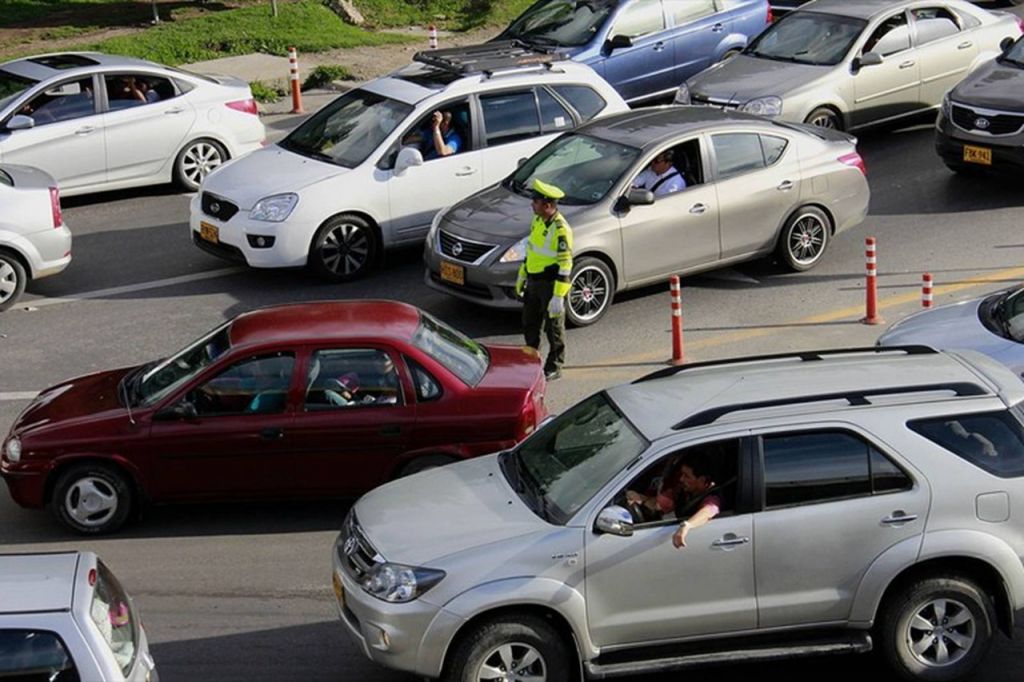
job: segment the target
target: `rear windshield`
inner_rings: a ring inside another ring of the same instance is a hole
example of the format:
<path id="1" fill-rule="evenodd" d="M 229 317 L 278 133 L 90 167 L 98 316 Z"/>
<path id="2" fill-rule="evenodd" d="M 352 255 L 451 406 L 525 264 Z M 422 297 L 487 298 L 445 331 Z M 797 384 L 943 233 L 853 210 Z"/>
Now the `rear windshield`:
<path id="1" fill-rule="evenodd" d="M 129 598 L 115 577 L 102 562 L 98 562 L 96 583 L 90 610 L 90 616 L 108 647 L 126 678 L 134 665 L 138 649 L 139 633 L 139 625 Z"/>
<path id="2" fill-rule="evenodd" d="M 479 383 L 485 374 L 489 365 L 489 357 L 483 345 L 471 339 L 429 315 L 421 313 L 420 324 L 413 336 L 412 343 L 421 350 L 448 369 L 467 385 L 474 386 Z"/>
<path id="3" fill-rule="evenodd" d="M 38 82 L 0 69 L 0 110 L 2 110 L 16 98 L 25 92 Z"/>

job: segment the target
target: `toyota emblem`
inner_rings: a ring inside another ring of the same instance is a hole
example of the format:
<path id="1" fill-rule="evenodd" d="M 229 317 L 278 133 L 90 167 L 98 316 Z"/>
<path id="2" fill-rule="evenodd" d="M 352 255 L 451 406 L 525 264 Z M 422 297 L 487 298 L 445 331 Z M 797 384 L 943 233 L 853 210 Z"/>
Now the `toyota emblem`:
<path id="1" fill-rule="evenodd" d="M 452 253 L 455 257 L 460 256 L 463 251 L 463 246 L 461 242 L 456 242 L 452 248 Z"/>
<path id="2" fill-rule="evenodd" d="M 220 213 L 219 212 L 221 208 L 220 204 L 216 202 L 212 202 L 209 207 L 212 214 Z"/>
<path id="3" fill-rule="evenodd" d="M 984 130 L 988 129 L 990 125 L 990 122 L 987 118 L 979 117 L 974 120 L 974 125 L 977 129 Z"/>

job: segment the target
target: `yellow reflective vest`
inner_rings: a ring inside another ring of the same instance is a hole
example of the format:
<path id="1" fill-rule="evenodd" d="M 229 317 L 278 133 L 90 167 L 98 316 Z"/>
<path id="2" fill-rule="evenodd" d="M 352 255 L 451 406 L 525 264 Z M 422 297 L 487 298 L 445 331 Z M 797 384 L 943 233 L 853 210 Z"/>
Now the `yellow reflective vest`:
<path id="1" fill-rule="evenodd" d="M 570 291 L 570 277 L 573 265 L 572 254 L 572 245 L 573 241 L 571 228 L 560 213 L 556 213 L 549 222 L 538 216 L 534 216 L 526 246 L 526 257 L 520 269 L 520 277 L 524 278 L 528 275 L 550 274 L 555 281 L 553 294 L 564 298 Z"/>

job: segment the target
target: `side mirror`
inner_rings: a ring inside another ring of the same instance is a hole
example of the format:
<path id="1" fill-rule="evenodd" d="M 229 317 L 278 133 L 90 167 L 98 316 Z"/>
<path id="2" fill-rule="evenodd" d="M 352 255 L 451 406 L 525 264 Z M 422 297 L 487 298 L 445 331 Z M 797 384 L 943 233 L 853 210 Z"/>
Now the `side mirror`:
<path id="1" fill-rule="evenodd" d="M 630 512 L 623 507 L 613 505 L 602 510 L 599 514 L 595 523 L 595 531 L 599 533 L 609 534 L 624 537 L 630 537 L 633 533 L 633 518 Z"/>
<path id="2" fill-rule="evenodd" d="M 1010 37 L 1005 37 L 999 44 L 1001 52 L 1006 53 L 1014 44 L 1016 42 L 1014 38 Z"/>
<path id="3" fill-rule="evenodd" d="M 198 419 L 198 414 L 194 404 L 186 399 L 163 410 L 156 414 L 156 419 L 163 421 L 194 421 Z"/>
<path id="4" fill-rule="evenodd" d="M 873 52 L 868 52 L 861 55 L 855 62 L 856 67 L 877 66 L 883 64 L 883 58 L 880 54 Z"/>
<path id="5" fill-rule="evenodd" d="M 422 154 L 419 150 L 414 147 L 408 146 L 402 148 L 399 152 L 396 159 L 394 170 L 395 175 L 402 175 L 408 168 L 416 166 L 422 166 L 424 162 Z"/>
<path id="6" fill-rule="evenodd" d="M 5 127 L 9 131 L 30 129 L 34 127 L 35 123 L 34 119 L 30 116 L 19 114 L 9 119 Z"/>
<path id="7" fill-rule="evenodd" d="M 627 36 L 618 34 L 607 40 L 605 45 L 608 52 L 610 52 L 616 49 L 628 48 L 633 46 L 632 39 Z"/>
<path id="8" fill-rule="evenodd" d="M 518 168 L 522 166 L 528 161 L 528 157 L 523 157 L 519 159 L 518 160 L 516 166 Z"/>
<path id="9" fill-rule="evenodd" d="M 637 188 L 631 188 L 626 195 L 620 196 L 616 201 L 613 207 L 615 212 L 624 214 L 629 212 L 632 206 L 651 205 L 655 202 L 654 193 L 648 190 Z"/>

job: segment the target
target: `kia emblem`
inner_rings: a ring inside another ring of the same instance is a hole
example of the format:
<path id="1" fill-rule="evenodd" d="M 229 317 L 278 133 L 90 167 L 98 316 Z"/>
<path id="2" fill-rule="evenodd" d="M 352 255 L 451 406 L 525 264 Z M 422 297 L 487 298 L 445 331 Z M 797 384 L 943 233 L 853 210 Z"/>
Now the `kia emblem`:
<path id="1" fill-rule="evenodd" d="M 461 255 L 463 251 L 463 246 L 461 242 L 456 242 L 452 248 L 452 254 L 457 257 Z"/>
<path id="2" fill-rule="evenodd" d="M 221 208 L 220 204 L 216 202 L 212 202 L 209 207 L 212 214 L 220 213 L 219 212 Z"/>
<path id="3" fill-rule="evenodd" d="M 977 129 L 984 130 L 988 129 L 990 125 L 990 122 L 987 118 L 979 117 L 974 120 L 974 125 Z"/>

